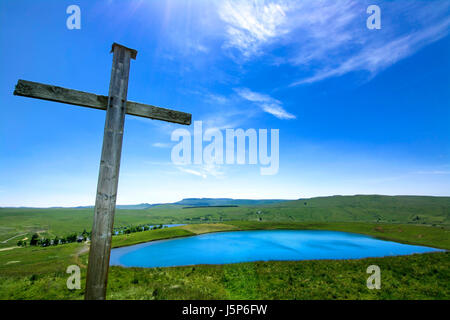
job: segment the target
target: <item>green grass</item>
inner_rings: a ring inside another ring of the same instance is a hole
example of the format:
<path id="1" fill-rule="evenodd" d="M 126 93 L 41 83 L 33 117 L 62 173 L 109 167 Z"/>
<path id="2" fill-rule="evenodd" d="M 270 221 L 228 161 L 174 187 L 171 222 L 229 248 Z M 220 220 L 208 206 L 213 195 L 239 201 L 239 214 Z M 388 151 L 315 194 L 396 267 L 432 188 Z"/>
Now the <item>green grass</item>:
<path id="1" fill-rule="evenodd" d="M 237 230 L 241 229 L 238 227 L 230 224 L 216 223 L 211 223 L 209 224 L 197 224 L 187 225 L 179 227 L 180 228 L 187 230 L 195 234 L 199 234 L 215 232 L 230 231 Z"/>
<path id="2" fill-rule="evenodd" d="M 173 228 L 160 229 L 154 230 L 134 233 L 126 235 L 120 235 L 113 237 L 112 246 L 114 248 L 126 246 L 156 240 L 181 237 L 196 235 L 188 230 L 185 230 L 180 227 L 175 227 Z"/>
<path id="3" fill-rule="evenodd" d="M 64 271 L 70 264 L 77 264 L 76 256 L 77 252 L 83 248 L 82 244 L 75 243 L 71 244 L 48 247 L 33 247 L 19 248 L 12 250 L 4 251 L 0 251 L 0 275 L 22 275 L 43 274 L 58 271 Z"/>
<path id="4" fill-rule="evenodd" d="M 27 233 L 22 238 L 26 237 L 31 238 L 32 233 L 39 232 L 41 236 L 54 238 L 56 236 L 63 237 L 75 232 L 80 233 L 85 229 L 91 231 L 93 220 L 93 209 L 66 209 L 62 208 L 48 209 L 8 208 L 0 208 L 0 244 L 0 248 L 15 246 L 17 242 L 20 238 L 16 238 L 5 243 L 1 243 L 3 241 L 18 234 Z M 115 217 L 115 226 L 137 225 L 150 222 L 158 223 L 152 219 L 152 214 L 143 210 L 118 210 Z"/>
<path id="5" fill-rule="evenodd" d="M 180 300 L 203 299 L 446 299 L 450 299 L 450 253 L 433 253 L 420 255 L 354 260 L 328 260 L 285 262 L 259 262 L 224 265 L 203 265 L 190 267 L 158 268 L 147 269 L 112 267 L 110 271 L 107 299 L 175 299 Z M 67 275 L 61 272 L 39 275 L 34 279 L 30 277 L 0 277 L 0 299 L 83 299 L 83 290 L 68 290 L 65 286 Z M 368 290 L 366 286 L 367 267 L 374 264 L 381 268 L 381 290 Z M 82 289 L 85 284 L 85 270 L 82 272 Z"/>
<path id="6" fill-rule="evenodd" d="M 112 281 L 108 291 L 109 299 L 219 299 L 446 299 L 450 298 L 450 258 L 448 253 L 439 253 L 410 256 L 341 261 L 330 260 L 289 262 L 257 262 L 225 265 L 146 269 L 113 267 L 111 271 Z M 373 291 L 366 288 L 367 275 L 366 268 L 373 264 L 380 266 L 382 274 L 382 289 Z"/>

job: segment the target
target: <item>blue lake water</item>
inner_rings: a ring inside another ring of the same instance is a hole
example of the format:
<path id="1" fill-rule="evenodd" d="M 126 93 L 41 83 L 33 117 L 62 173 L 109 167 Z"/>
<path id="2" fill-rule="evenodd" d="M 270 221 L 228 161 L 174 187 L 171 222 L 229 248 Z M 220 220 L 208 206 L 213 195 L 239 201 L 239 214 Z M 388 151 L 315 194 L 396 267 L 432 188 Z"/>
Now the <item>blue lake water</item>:
<path id="1" fill-rule="evenodd" d="M 379 257 L 443 251 L 443 250 L 428 247 L 402 244 L 395 242 L 379 240 L 369 236 L 350 233 L 329 231 L 283 230 L 266 230 L 262 231 L 248 231 L 226 232 L 207 234 L 190 237 L 150 242 L 111 250 L 110 264 L 131 267 L 162 267 L 204 264 L 223 264 L 256 261 L 281 260 L 347 259 L 354 259 L 372 257 Z"/>

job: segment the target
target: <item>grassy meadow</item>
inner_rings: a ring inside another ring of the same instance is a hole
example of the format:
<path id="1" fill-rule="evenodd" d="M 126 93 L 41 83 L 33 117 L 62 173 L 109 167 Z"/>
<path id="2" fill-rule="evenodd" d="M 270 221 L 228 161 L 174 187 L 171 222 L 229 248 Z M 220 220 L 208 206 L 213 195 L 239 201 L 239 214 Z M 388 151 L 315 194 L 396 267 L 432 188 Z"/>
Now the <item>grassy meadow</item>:
<path id="1" fill-rule="evenodd" d="M 353 260 L 336 260 L 255 262 L 224 265 L 203 265 L 188 267 L 154 268 L 134 268 L 110 267 L 107 299 L 450 299 L 450 257 L 448 252 L 417 255 Z M 115 227 L 147 223 L 191 223 L 184 226 L 113 236 L 113 248 L 155 240 L 189 236 L 211 232 L 264 229 L 332 230 L 366 234 L 383 239 L 450 250 L 450 227 L 449 222 L 450 198 L 357 196 L 320 198 L 276 203 L 243 205 L 236 207 L 225 207 L 184 209 L 179 205 L 162 205 L 146 209 L 117 211 Z M 67 233 L 88 230 L 92 222 L 92 209 L 15 209 L 1 208 L 0 213 L 0 242 L 19 233 L 19 237 L 2 244 L 0 248 L 0 299 L 83 299 L 84 290 L 68 290 L 65 284 L 68 276 L 65 272 L 68 265 L 77 264 L 82 268 L 82 289 L 84 288 L 88 250 L 87 244 L 77 243 L 47 247 L 31 247 L 21 248 L 14 246 L 17 240 L 34 232 L 62 236 Z M 382 290 L 368 290 L 366 286 L 366 267 L 372 264 L 379 265 L 382 271 Z"/>

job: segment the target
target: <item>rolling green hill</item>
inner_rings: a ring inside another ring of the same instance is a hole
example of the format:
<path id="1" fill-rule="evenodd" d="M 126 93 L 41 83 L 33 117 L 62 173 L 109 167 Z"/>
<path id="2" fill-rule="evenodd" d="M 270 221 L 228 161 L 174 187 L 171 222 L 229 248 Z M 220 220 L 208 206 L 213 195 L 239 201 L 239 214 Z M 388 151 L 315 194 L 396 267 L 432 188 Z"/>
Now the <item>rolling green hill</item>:
<path id="1" fill-rule="evenodd" d="M 281 218 L 288 218 L 292 220 L 311 221 L 350 221 L 407 223 L 424 224 L 450 224 L 450 197 L 401 196 L 359 195 L 354 196 L 341 196 L 323 197 L 293 201 L 284 202 L 275 206 L 271 205 L 267 206 L 263 209 L 273 213 L 273 209 L 277 211 L 273 214 Z"/>
<path id="2" fill-rule="evenodd" d="M 432 225 L 450 225 L 450 197 L 398 196 L 358 195 L 356 196 L 341 196 L 323 197 L 291 201 L 267 200 L 263 201 L 253 200 L 209 199 L 186 199 L 180 202 L 172 204 L 163 204 L 144 209 L 117 209 L 115 219 L 115 227 L 134 225 L 149 223 L 153 224 L 221 222 L 230 221 L 297 222 L 375 222 Z M 93 208 L 54 208 L 44 209 L 22 208 L 0 208 L 0 248 L 13 246 L 20 237 L 29 237 L 32 233 L 37 232 L 44 236 L 64 236 L 73 232 L 81 232 L 85 229 L 90 230 L 93 219 Z M 219 205 L 233 204 L 239 207 L 206 207 L 183 210 L 187 205 L 191 206 L 200 204 Z M 6 241 L 15 235 L 19 237 Z"/>
<path id="3" fill-rule="evenodd" d="M 287 200 L 272 199 L 260 200 L 238 199 L 222 198 L 187 198 L 173 204 L 188 206 L 223 206 L 238 205 L 236 206 L 245 205 L 254 205 L 252 206 L 259 205 L 273 204 L 277 203 L 284 202 Z"/>

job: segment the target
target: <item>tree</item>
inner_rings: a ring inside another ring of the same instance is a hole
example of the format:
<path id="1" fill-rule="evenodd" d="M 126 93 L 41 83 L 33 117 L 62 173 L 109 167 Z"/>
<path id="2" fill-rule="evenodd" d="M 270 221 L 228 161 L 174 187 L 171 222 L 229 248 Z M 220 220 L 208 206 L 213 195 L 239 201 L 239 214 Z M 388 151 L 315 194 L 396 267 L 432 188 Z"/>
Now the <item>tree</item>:
<path id="1" fill-rule="evenodd" d="M 73 234 L 72 234 L 66 237 L 67 244 L 68 243 L 72 243 L 77 241 L 77 234 L 75 233 Z"/>
<path id="2" fill-rule="evenodd" d="M 17 242 L 17 246 L 21 247 L 22 245 L 23 247 L 23 242 L 24 241 L 20 240 Z"/>
<path id="3" fill-rule="evenodd" d="M 42 246 L 46 247 L 49 246 L 51 242 L 50 240 L 51 239 L 46 238 L 42 239 Z"/>
<path id="4" fill-rule="evenodd" d="M 31 239 L 30 242 L 30 246 L 34 246 L 38 245 L 39 240 L 39 236 L 36 232 L 35 234 L 33 234 Z"/>
<path id="5" fill-rule="evenodd" d="M 55 246 L 59 244 L 60 238 L 59 240 L 58 236 L 56 236 L 53 241 L 53 245 L 55 245 Z"/>

